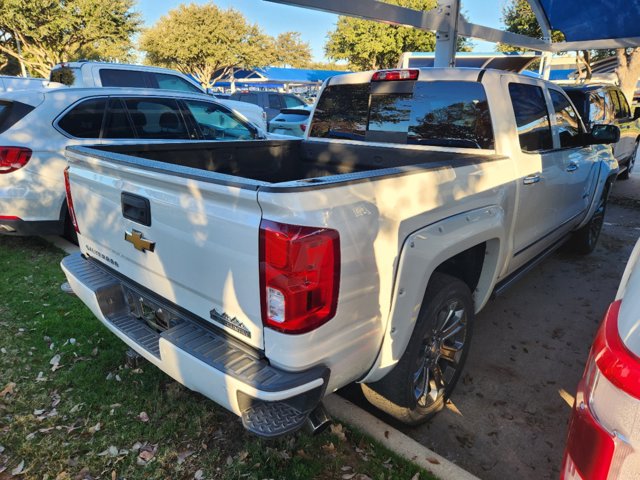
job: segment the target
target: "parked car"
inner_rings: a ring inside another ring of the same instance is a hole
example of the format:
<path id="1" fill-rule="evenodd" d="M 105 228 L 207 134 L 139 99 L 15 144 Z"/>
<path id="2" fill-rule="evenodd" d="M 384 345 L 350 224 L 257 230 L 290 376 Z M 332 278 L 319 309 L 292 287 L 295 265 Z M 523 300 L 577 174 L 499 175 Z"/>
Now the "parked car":
<path id="1" fill-rule="evenodd" d="M 608 479 L 627 480 L 640 478 L 640 425 L 637 420 L 640 415 L 640 239 L 630 256 L 614 301 L 610 306 L 597 333 L 588 358 L 584 374 L 578 386 L 571 419 L 562 469 L 561 478 L 565 480 L 579 479 L 584 480 Z"/>
<path id="2" fill-rule="evenodd" d="M 368 401 L 408 425 L 424 422 L 445 406 L 460 376 L 470 345 L 475 316 L 494 293 L 500 293 L 568 239 L 577 254 L 593 251 L 603 223 L 608 193 L 619 167 L 608 145 L 620 139 L 616 125 L 593 126 L 589 134 L 564 91 L 550 82 L 496 70 L 427 68 L 346 74 L 328 79 L 319 97 L 304 139 L 191 145 L 111 145 L 98 148 L 68 147 L 67 191 L 81 252 L 64 258 L 62 266 L 72 290 L 115 335 L 173 378 L 237 414 L 248 430 L 269 438 L 299 429 L 308 418 L 317 418 L 322 397 L 352 382 L 361 382 Z"/>
<path id="3" fill-rule="evenodd" d="M 60 72 L 64 69 L 70 71 L 73 78 L 71 85 L 78 88 L 97 87 L 114 87 L 137 88 L 170 90 L 186 93 L 208 93 L 194 79 L 180 72 L 170 69 L 140 65 L 99 62 L 80 61 L 59 64 L 53 67 L 50 75 L 50 79 L 60 79 Z M 223 104 L 236 111 L 241 113 L 255 125 L 267 131 L 267 114 L 260 106 L 250 106 L 245 103 L 226 98 L 216 97 Z"/>
<path id="4" fill-rule="evenodd" d="M 41 78 L 23 77 L 0 75 L 0 93 L 10 91 L 34 89 L 51 88 L 59 88 L 64 86 L 64 85 Z"/>
<path id="5" fill-rule="evenodd" d="M 572 100 L 588 129 L 595 124 L 613 124 L 619 126 L 621 131 L 620 141 L 613 146 L 614 155 L 618 161 L 620 168 L 619 179 L 628 179 L 634 166 L 640 142 L 640 110 L 632 112 L 623 92 L 619 87 L 609 84 L 585 84 L 587 85 L 564 87 L 564 89 Z"/>
<path id="6" fill-rule="evenodd" d="M 269 132 L 298 137 L 303 137 L 306 131 L 312 109 L 311 105 L 302 107 L 281 110 L 279 114 L 269 123 Z"/>
<path id="7" fill-rule="evenodd" d="M 6 93 L 0 97 L 0 233 L 25 235 L 62 233 L 68 220 L 64 186 L 63 172 L 66 165 L 64 150 L 68 145 L 149 143 L 161 139 L 180 142 L 196 140 L 217 141 L 232 141 L 265 138 L 266 133 L 248 121 L 246 117 L 221 102 L 203 94 L 156 90 L 113 88 L 96 88 L 88 89 L 64 88 L 55 90 L 34 90 Z"/>
<path id="8" fill-rule="evenodd" d="M 257 105 L 264 109 L 267 115 L 267 122 L 270 122 L 273 118 L 279 114 L 282 109 L 302 107 L 308 104 L 301 99 L 293 94 L 275 92 L 257 91 L 249 91 L 245 92 L 237 92 L 231 95 L 230 99 Z"/>

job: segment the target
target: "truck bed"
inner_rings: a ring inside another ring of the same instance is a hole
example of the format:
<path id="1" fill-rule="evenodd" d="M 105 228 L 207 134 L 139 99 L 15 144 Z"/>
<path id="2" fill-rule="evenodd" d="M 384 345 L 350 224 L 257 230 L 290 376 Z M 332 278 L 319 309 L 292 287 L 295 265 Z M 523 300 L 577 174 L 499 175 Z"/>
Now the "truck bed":
<path id="1" fill-rule="evenodd" d="M 267 140 L 262 141 L 163 143 L 139 145 L 135 144 L 85 147 L 70 147 L 70 151 L 125 164 L 143 163 L 146 168 L 172 170 L 174 174 L 187 176 L 194 171 L 209 172 L 251 180 L 256 186 L 304 181 L 337 175 L 358 174 L 365 172 L 379 172 L 384 175 L 398 173 L 402 167 L 421 166 L 428 168 L 486 162 L 496 156 L 469 154 L 452 151 L 429 150 L 412 148 L 399 149 L 397 145 L 387 146 L 355 144 L 302 140 Z M 203 175 L 210 181 L 224 181 L 224 177 L 213 175 Z M 371 175 L 358 175 L 355 177 L 366 178 Z M 176 169 L 165 168 L 172 164 Z M 329 182 L 317 181 L 323 185 Z"/>

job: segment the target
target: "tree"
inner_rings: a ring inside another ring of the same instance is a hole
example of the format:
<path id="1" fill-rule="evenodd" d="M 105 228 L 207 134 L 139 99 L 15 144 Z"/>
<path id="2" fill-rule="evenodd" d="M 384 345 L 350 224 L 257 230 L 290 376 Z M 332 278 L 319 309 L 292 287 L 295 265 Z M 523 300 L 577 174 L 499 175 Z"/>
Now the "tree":
<path id="1" fill-rule="evenodd" d="M 529 4 L 526 0 L 511 0 L 503 6 L 502 15 L 502 20 L 506 27 L 506 31 L 540 39 L 543 37 L 543 33 L 535 15 Z M 506 44 L 498 44 L 497 50 L 504 52 L 521 52 L 527 49 Z M 552 42 L 558 42 L 564 41 L 564 35 L 559 30 L 552 30 Z"/>
<path id="2" fill-rule="evenodd" d="M 155 25 L 143 32 L 140 41 L 140 49 L 145 52 L 147 63 L 160 65 L 177 69 L 186 74 L 193 74 L 205 88 L 213 86 L 217 80 L 228 75 L 235 69 L 249 69 L 267 66 L 275 59 L 273 39 L 263 33 L 257 25 L 249 24 L 240 12 L 231 8 L 224 10 L 212 3 L 181 5 L 159 19 Z"/>
<path id="3" fill-rule="evenodd" d="M 409 27 L 395 26 L 382 23 L 341 16 L 338 20 L 336 29 L 329 33 L 329 39 L 325 46 L 325 51 L 328 57 L 333 60 L 348 60 L 352 68 L 364 70 L 396 67 L 402 53 L 406 51 L 435 51 L 435 33 Z M 384 0 L 390 3 L 417 10 L 430 10 L 436 7 L 438 0 Z M 464 39 L 459 39 L 459 50 L 469 50 L 468 45 Z"/>
<path id="4" fill-rule="evenodd" d="M 130 58 L 132 46 L 131 38 L 139 29 L 142 20 L 139 14 L 132 11 L 134 0 L 113 0 L 107 3 L 100 0 L 0 0 L 0 54 L 18 61 L 22 60 L 30 73 L 47 77 L 52 66 L 58 63 L 81 59 L 110 60 L 126 60 Z M 22 58 L 18 51 L 18 41 L 21 48 Z"/>
<path id="5" fill-rule="evenodd" d="M 275 40 L 275 56 L 274 65 L 283 66 L 289 66 L 295 68 L 305 68 L 309 66 L 312 58 L 311 49 L 309 43 L 302 41 L 300 32 L 285 32 L 278 35 Z"/>
<path id="6" fill-rule="evenodd" d="M 628 49 L 617 49 L 616 54 L 618 61 L 618 66 L 615 71 L 619 81 L 619 85 L 629 102 L 632 103 L 636 89 L 636 86 L 640 77 L 640 48 L 632 48 Z"/>
<path id="7" fill-rule="evenodd" d="M 326 63 L 328 62 L 313 62 L 309 64 L 308 68 L 316 70 L 320 70 L 343 71 L 347 71 L 351 70 L 350 65 L 346 64 L 338 64 L 334 62 Z"/>

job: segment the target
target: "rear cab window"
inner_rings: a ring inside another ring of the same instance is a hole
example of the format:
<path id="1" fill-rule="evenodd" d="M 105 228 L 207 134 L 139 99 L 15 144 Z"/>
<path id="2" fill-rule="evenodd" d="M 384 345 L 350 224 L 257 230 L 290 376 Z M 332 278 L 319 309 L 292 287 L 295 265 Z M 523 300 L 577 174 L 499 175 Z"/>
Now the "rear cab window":
<path id="1" fill-rule="evenodd" d="M 330 85 L 325 88 L 316 108 L 310 130 L 310 137 L 351 139 L 376 142 L 486 149 L 494 149 L 494 137 L 486 94 L 481 83 L 468 81 L 412 81 L 337 85 Z"/>

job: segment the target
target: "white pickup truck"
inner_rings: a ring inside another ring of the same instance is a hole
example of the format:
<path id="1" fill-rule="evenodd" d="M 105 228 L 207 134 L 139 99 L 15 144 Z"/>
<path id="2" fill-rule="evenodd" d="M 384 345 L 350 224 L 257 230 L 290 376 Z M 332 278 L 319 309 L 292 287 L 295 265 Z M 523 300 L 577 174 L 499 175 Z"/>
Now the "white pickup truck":
<path id="1" fill-rule="evenodd" d="M 607 144 L 620 138 L 617 126 L 597 126 L 588 134 L 563 90 L 546 81 L 493 70 L 461 69 L 422 69 L 356 73 L 333 77 L 324 86 L 304 140 L 80 147 L 68 147 L 67 192 L 82 252 L 65 258 L 61 264 L 73 291 L 114 334 L 176 380 L 239 415 L 248 430 L 265 437 L 292 432 L 317 413 L 322 397 L 356 380 L 372 403 L 406 423 L 421 423 L 443 407 L 458 378 L 469 348 L 474 316 L 492 296 L 569 238 L 578 253 L 593 250 L 603 222 L 608 192 L 618 167 Z"/>

